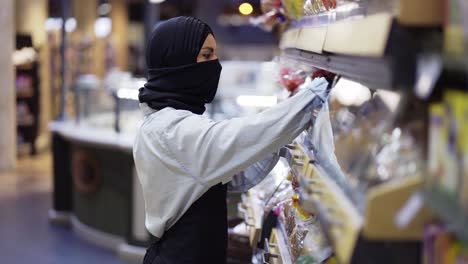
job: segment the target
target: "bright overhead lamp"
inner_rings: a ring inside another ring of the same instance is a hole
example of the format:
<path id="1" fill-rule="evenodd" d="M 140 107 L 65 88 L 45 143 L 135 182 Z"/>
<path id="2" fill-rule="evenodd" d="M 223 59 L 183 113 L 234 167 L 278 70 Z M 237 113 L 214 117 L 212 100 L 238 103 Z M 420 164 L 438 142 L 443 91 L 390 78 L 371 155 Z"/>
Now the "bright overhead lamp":
<path id="1" fill-rule="evenodd" d="M 246 2 L 242 3 L 239 7 L 239 11 L 241 14 L 246 16 L 252 14 L 253 10 L 253 6 L 249 3 Z"/>
<path id="2" fill-rule="evenodd" d="M 150 3 L 154 4 L 158 4 L 163 2 L 166 0 L 149 0 Z"/>
<path id="3" fill-rule="evenodd" d="M 110 18 L 106 17 L 98 17 L 95 22 L 94 29 L 96 37 L 100 38 L 104 38 L 110 35 L 112 31 L 112 21 Z"/>

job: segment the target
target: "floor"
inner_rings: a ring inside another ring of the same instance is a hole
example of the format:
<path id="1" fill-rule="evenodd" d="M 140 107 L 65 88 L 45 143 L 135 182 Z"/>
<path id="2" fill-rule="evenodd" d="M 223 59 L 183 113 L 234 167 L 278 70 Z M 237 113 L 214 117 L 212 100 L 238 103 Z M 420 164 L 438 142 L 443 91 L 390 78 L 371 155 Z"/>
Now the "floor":
<path id="1" fill-rule="evenodd" d="M 50 152 L 33 157 L 21 158 L 18 163 L 18 168 L 14 171 L 0 173 L 0 264 L 28 264 L 32 263 L 45 264 L 124 264 L 113 253 L 96 247 L 78 238 L 69 227 L 53 225 L 48 222 L 47 214 L 51 204 L 52 176 L 52 165 Z"/>

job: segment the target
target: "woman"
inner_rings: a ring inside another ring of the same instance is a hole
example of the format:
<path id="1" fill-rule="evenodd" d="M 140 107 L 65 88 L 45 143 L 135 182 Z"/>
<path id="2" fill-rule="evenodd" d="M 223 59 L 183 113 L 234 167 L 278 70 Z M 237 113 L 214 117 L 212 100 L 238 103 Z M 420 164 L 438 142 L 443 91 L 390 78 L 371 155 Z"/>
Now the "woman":
<path id="1" fill-rule="evenodd" d="M 250 165 L 277 151 L 284 145 L 290 142 L 310 124 L 311 112 L 306 109 L 319 93 L 324 94 L 328 83 L 323 79 L 316 80 L 299 94 L 257 115 L 217 122 L 202 116 L 206 104 L 212 102 L 216 93 L 221 70 L 221 66 L 216 56 L 216 42 L 209 26 L 198 19 L 190 17 L 177 17 L 161 23 L 154 29 L 147 47 L 148 82 L 140 90 L 139 99 L 145 116 L 134 143 L 134 156 L 136 168 L 143 190 L 145 203 L 147 228 L 158 240 L 148 249 L 144 263 L 192 263 L 226 263 L 227 233 L 226 183 L 230 182 L 233 176 L 240 173 Z"/>

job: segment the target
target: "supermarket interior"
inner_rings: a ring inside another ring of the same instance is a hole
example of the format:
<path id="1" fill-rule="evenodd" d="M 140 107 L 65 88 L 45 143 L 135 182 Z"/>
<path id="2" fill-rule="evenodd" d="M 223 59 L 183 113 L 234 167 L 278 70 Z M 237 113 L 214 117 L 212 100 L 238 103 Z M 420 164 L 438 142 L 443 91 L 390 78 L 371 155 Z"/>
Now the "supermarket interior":
<path id="1" fill-rule="evenodd" d="M 169 263 L 354 264 L 468 264 L 468 0 L 0 0 L 0 93 L 0 263 L 81 264 Z"/>

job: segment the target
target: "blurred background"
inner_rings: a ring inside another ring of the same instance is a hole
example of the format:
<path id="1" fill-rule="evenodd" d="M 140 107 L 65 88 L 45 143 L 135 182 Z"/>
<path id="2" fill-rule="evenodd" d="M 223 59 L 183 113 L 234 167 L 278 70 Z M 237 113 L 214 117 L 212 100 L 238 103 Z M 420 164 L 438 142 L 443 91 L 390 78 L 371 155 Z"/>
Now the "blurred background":
<path id="1" fill-rule="evenodd" d="M 468 4 L 461 0 L 125 0 L 1 0 L 0 5 L 0 90 L 0 263 L 140 263 L 152 237 L 144 227 L 144 204 L 132 157 L 133 139 L 142 120 L 138 102 L 138 89 L 146 82 L 145 44 L 154 24 L 178 16 L 195 16 L 208 23 L 214 32 L 223 69 L 216 99 L 205 114 L 215 120 L 255 114 L 286 99 L 318 77 L 326 77 L 330 84 L 329 97 L 321 101 L 310 122 L 314 125 L 282 150 L 283 158 L 264 181 L 244 194 L 229 194 L 229 263 L 468 263 L 468 120 L 467 69 Z"/>

